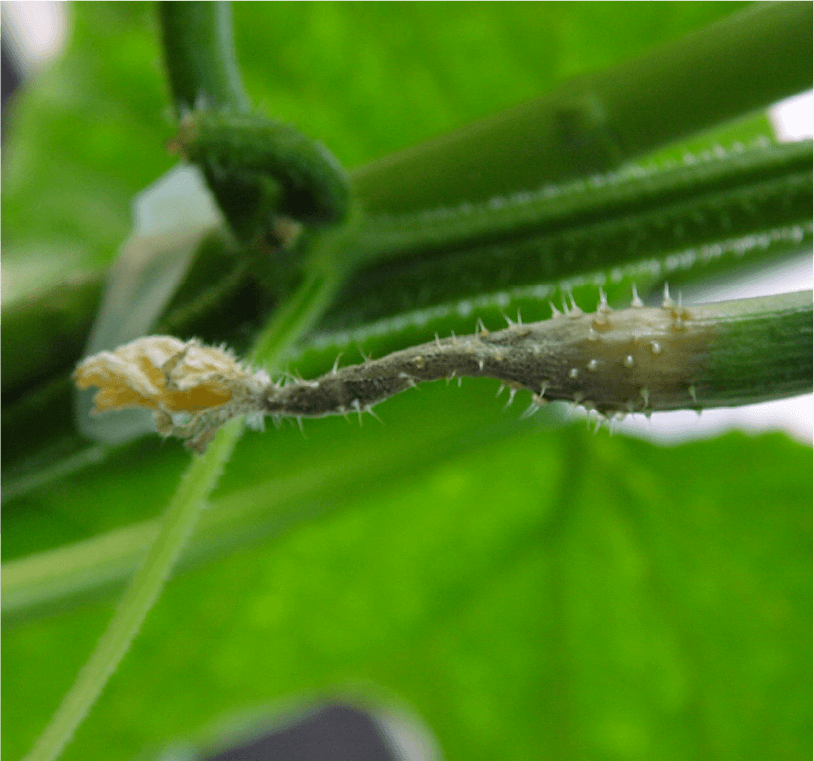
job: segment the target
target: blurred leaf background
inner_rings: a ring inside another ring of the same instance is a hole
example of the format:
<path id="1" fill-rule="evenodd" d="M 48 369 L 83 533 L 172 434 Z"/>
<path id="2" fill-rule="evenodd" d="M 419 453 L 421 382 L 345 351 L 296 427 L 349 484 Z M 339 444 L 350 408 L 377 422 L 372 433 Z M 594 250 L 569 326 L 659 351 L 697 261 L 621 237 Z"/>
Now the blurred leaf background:
<path id="1" fill-rule="evenodd" d="M 470 380 L 461 389 L 436 383 L 391 400 L 360 428 L 341 419 L 306 422 L 305 438 L 294 428 L 244 436 L 205 516 L 234 515 L 215 552 L 192 558 L 170 584 L 126 659 L 64 756 L 67 760 L 128 758 L 197 733 L 216 720 L 260 704 L 338 695 L 405 706 L 424 721 L 449 759 L 684 759 L 805 758 L 811 754 L 811 450 L 778 434 L 752 438 L 737 434 L 667 449 L 544 417 L 520 422 L 494 399 L 495 382 Z M 349 168 L 532 97 L 568 76 L 613 64 L 736 10 L 741 4 L 540 3 L 516 4 L 243 3 L 235 6 L 236 43 L 248 90 L 260 108 L 322 140 Z M 3 175 L 4 287 L 10 300 L 109 263 L 130 228 L 130 199 L 174 163 L 162 147 L 173 132 L 152 5 L 139 3 L 73 4 L 66 53 L 18 95 L 8 116 Z M 104 462 L 4 502 L 4 561 L 145 524 L 161 513 L 188 458 L 176 444 L 151 437 L 121 449 Z M 3 736 L 6 758 L 21 757 L 41 731 L 110 617 L 119 587 L 109 586 L 43 606 L 31 604 L 3 620 Z"/>

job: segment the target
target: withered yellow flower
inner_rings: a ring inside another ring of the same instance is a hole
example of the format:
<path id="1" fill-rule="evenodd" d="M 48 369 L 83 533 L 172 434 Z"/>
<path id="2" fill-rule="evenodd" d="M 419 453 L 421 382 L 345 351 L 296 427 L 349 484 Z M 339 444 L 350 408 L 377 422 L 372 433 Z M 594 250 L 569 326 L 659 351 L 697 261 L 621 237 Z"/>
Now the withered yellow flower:
<path id="1" fill-rule="evenodd" d="M 111 351 L 105 351 L 82 360 L 72 376 L 80 389 L 99 387 L 94 399 L 94 413 L 140 407 L 153 410 L 159 433 L 187 438 L 189 447 L 202 451 L 219 426 L 233 416 L 262 409 L 263 390 L 271 383 L 266 373 L 248 371 L 226 350 L 202 345 L 195 340 L 185 342 L 170 336 L 146 336 Z"/>

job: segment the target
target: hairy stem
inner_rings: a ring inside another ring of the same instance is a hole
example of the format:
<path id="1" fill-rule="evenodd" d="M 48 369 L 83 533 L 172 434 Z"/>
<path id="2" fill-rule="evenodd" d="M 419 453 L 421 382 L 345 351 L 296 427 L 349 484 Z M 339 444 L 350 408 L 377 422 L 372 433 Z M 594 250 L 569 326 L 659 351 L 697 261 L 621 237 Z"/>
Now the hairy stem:
<path id="1" fill-rule="evenodd" d="M 325 321 L 330 329 L 367 322 L 394 313 L 540 284 L 640 263 L 662 263 L 650 268 L 650 280 L 667 277 L 698 264 L 723 268 L 730 262 L 771 256 L 775 249 L 759 241 L 760 235 L 778 239 L 782 247 L 801 246 L 810 232 L 812 193 L 812 144 L 806 141 L 796 144 L 720 151 L 707 157 L 687 156 L 683 165 L 607 175 L 529 193 L 422 213 L 364 218 L 359 231 L 360 244 L 352 255 L 365 265 L 352 277 Z M 644 288 L 649 284 L 641 274 L 637 283 Z"/>
<path id="2" fill-rule="evenodd" d="M 807 292 L 686 307 L 673 301 L 666 292 L 661 308 L 644 307 L 636 297 L 630 309 L 612 311 L 603 296 L 595 313 L 585 314 L 573 302 L 567 312 L 544 322 L 516 324 L 495 333 L 482 326 L 474 335 L 440 339 L 360 364 L 337 369 L 319 379 L 271 387 L 266 396 L 265 411 L 272 415 L 311 416 L 368 411 L 374 404 L 425 381 L 466 376 L 498 378 L 514 390 L 529 390 L 537 407 L 551 400 L 569 400 L 608 416 L 692 408 L 698 410 L 760 402 L 811 391 L 812 345 L 812 294 Z"/>
<path id="3" fill-rule="evenodd" d="M 775 198 L 774 213 L 782 207 L 775 199 L 785 197 L 784 209 L 792 204 L 789 196 L 800 197 L 800 205 L 810 206 L 812 145 L 808 140 L 795 143 L 716 151 L 703 156 L 687 155 L 683 165 L 634 169 L 627 172 L 611 173 L 560 185 L 550 185 L 538 191 L 493 198 L 489 202 L 446 207 L 411 214 L 368 217 L 359 233 L 365 248 L 359 258 L 419 257 L 427 258 L 451 251 L 517 241 L 572 228 L 583 228 L 609 220 L 629 221 L 635 214 L 639 228 L 652 216 L 659 221 L 647 225 L 665 238 L 663 245 L 653 234 L 647 238 L 650 248 L 679 244 L 693 222 L 699 228 L 701 217 L 708 227 L 711 215 L 721 220 L 719 227 L 737 231 L 745 211 L 754 212 Z M 772 225 L 782 221 L 776 213 L 772 215 Z"/>

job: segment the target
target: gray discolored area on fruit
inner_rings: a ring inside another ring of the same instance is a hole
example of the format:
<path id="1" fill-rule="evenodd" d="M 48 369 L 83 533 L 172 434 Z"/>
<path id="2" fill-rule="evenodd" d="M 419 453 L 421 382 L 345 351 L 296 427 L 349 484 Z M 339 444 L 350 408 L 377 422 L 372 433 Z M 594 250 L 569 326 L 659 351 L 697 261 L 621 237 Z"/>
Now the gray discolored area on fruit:
<path id="1" fill-rule="evenodd" d="M 667 292 L 661 307 L 644 307 L 635 296 L 631 308 L 613 311 L 603 296 L 595 313 L 586 314 L 572 302 L 564 314 L 556 311 L 552 320 L 528 324 L 514 323 L 504 330 L 491 332 L 482 326 L 472 335 L 440 339 L 388 355 L 383 358 L 334 370 L 318 380 L 297 382 L 269 388 L 265 411 L 270 414 L 313 417 L 367 410 L 377 403 L 420 382 L 466 376 L 497 378 L 515 390 L 529 390 L 538 406 L 550 400 L 572 401 L 606 416 L 726 404 L 726 400 L 708 404 L 698 396 L 698 382 L 708 374 L 710 345 L 716 334 L 716 323 L 725 318 L 728 304 L 686 307 L 673 301 Z"/>

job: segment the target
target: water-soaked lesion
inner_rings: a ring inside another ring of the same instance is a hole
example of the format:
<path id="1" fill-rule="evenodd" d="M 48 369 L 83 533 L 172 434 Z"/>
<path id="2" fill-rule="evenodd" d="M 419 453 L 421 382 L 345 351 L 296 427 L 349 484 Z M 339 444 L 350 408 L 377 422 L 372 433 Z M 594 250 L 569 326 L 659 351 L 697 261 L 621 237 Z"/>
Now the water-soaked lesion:
<path id="1" fill-rule="evenodd" d="M 691 310 L 674 302 L 667 295 L 661 308 L 645 308 L 636 297 L 630 309 L 612 311 L 603 295 L 595 313 L 584 314 L 574 303 L 564 314 L 557 311 L 551 320 L 529 324 L 517 323 L 497 332 L 481 327 L 472 335 L 445 338 L 388 355 L 380 359 L 339 369 L 315 381 L 271 388 L 264 408 L 269 414 L 312 416 L 361 411 L 420 382 L 466 376 L 495 378 L 515 389 L 529 390 L 538 406 L 555 399 L 576 402 L 605 415 L 693 406 L 692 388 L 696 368 L 703 357 L 711 328 L 701 308 Z"/>

